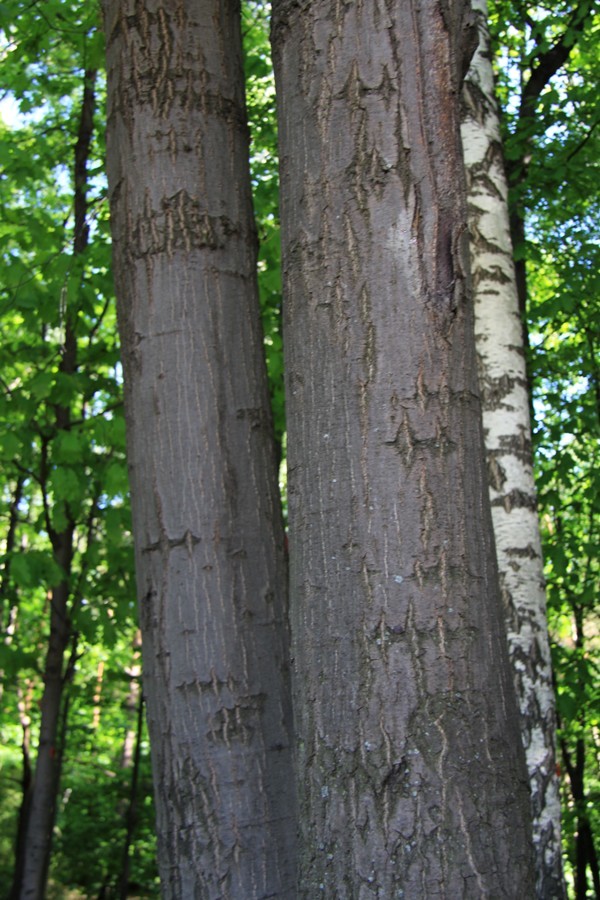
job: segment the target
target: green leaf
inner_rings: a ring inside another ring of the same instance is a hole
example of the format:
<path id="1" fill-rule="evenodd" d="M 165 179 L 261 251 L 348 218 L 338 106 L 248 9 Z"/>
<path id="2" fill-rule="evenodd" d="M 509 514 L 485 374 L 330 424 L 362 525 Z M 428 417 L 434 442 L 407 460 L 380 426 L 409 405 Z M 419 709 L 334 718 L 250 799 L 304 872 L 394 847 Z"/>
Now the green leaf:
<path id="1" fill-rule="evenodd" d="M 54 382 L 54 374 L 50 372 L 39 372 L 33 376 L 29 383 L 29 389 L 33 397 L 39 401 L 46 399 L 51 393 Z"/>
<path id="2" fill-rule="evenodd" d="M 87 443 L 85 437 L 77 430 L 73 429 L 68 431 L 62 431 L 58 433 L 53 444 L 53 461 L 56 465 L 73 464 L 71 463 L 81 462 L 84 454 L 84 449 Z"/>

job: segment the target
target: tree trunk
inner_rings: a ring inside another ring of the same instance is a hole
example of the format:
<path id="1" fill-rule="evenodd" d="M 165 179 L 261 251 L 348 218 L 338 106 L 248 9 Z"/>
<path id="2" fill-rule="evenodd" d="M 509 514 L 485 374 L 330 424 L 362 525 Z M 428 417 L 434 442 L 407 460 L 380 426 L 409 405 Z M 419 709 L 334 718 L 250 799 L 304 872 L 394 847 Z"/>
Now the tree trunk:
<path id="1" fill-rule="evenodd" d="M 19 701 L 19 708 L 22 731 L 22 774 L 21 778 L 22 796 L 17 821 L 15 840 L 15 856 L 13 883 L 7 900 L 18 900 L 18 893 L 21 882 L 26 855 L 26 849 L 27 827 L 30 804 L 32 777 L 31 752 L 31 701 L 33 692 L 30 679 L 27 680 L 23 694 L 23 699 Z"/>
<path id="2" fill-rule="evenodd" d="M 487 3 L 479 0 L 474 5 L 479 21 L 480 42 L 463 89 L 462 134 L 467 177 L 472 275 L 475 304 L 475 327 L 492 516 L 512 668 L 521 714 L 521 731 L 529 772 L 536 867 L 536 896 L 542 900 L 564 897 L 560 835 L 560 811 L 555 749 L 555 705 L 547 627 L 545 587 L 536 495 L 532 467 L 532 446 L 528 388 L 522 327 L 509 227 L 506 184 L 487 23 Z"/>
<path id="3" fill-rule="evenodd" d="M 469 283 L 463 163 L 460 146 L 458 97 L 462 72 L 468 62 L 466 4 L 367 0 L 350 4 L 273 2 L 273 41 L 279 100 L 288 422 L 288 470 L 294 687 L 299 769 L 300 893 L 301 897 L 526 898 L 534 894 L 527 780 L 501 611 L 486 482 Z"/>
<path id="4" fill-rule="evenodd" d="M 65 653 L 73 634 L 70 618 L 71 587 L 70 583 L 76 524 L 66 503 L 64 513 L 65 523 L 59 532 L 54 527 L 48 501 L 47 490 L 50 468 L 48 448 L 51 438 L 44 437 L 42 441 L 39 481 L 42 488 L 47 531 L 52 545 L 54 559 L 64 576 L 64 580 L 50 591 L 50 628 L 43 676 L 44 688 L 40 706 L 41 717 L 37 757 L 28 795 L 24 797 L 19 823 L 22 856 L 17 853 L 15 872 L 11 895 L 22 900 L 41 900 L 45 897 L 62 760 L 62 745 L 61 726 L 66 729 L 66 719 L 62 719 L 65 683 L 67 679 L 64 669 Z M 87 219 L 88 160 L 93 131 L 96 70 L 86 70 L 77 138 L 74 151 L 74 232 L 72 258 L 76 262 L 87 249 L 89 235 Z M 59 369 L 64 376 L 74 376 L 77 371 L 77 310 L 68 308 L 65 312 L 64 333 Z M 54 410 L 55 418 L 53 438 L 71 428 L 71 408 L 67 405 L 57 404 Z"/>
<path id="5" fill-rule="evenodd" d="M 295 823 L 289 788 L 292 781 L 285 562 L 272 431 L 255 276 L 257 243 L 252 211 L 238 3 L 213 0 L 132 3 L 108 0 L 104 3 L 108 62 L 108 164 L 114 246 L 114 266 L 123 357 L 130 474 L 148 722 L 152 749 L 158 824 L 158 858 L 164 898 L 293 896 Z"/>
<path id="6" fill-rule="evenodd" d="M 141 659 L 141 634 L 138 628 L 133 643 L 133 658 L 129 667 L 125 670 L 130 679 L 129 690 L 124 706 L 127 716 L 127 725 L 120 760 L 120 768 L 127 769 L 132 765 L 139 736 L 136 721 L 142 700 L 142 691 L 141 678 L 142 674 Z"/>
<path id="7" fill-rule="evenodd" d="M 130 789 L 125 817 L 125 834 L 123 847 L 121 867 L 118 880 L 117 891 L 119 900 L 127 900 L 129 893 L 129 882 L 131 846 L 138 820 L 138 788 L 143 728 L 144 704 L 143 694 L 139 691 L 137 718 L 133 755 L 130 762 L 131 772 Z"/>
<path id="8" fill-rule="evenodd" d="M 17 853 L 17 865 L 12 895 L 20 900 L 44 900 L 50 856 L 62 757 L 59 739 L 63 693 L 63 663 L 71 632 L 68 611 L 69 590 L 66 582 L 62 582 L 51 594 L 50 636 L 44 669 L 44 690 L 40 705 L 41 717 L 40 731 L 35 769 L 28 791 L 25 795 L 19 825 L 23 829 L 22 858 Z"/>
<path id="9" fill-rule="evenodd" d="M 0 630 L 5 644 L 11 644 L 14 627 L 14 618 L 16 614 L 14 599 L 9 593 L 11 559 L 11 555 L 15 549 L 18 523 L 19 523 L 19 509 L 23 493 L 23 488 L 25 480 L 24 476 L 19 476 L 16 481 L 8 508 L 8 524 L 3 550 L 4 560 L 0 577 Z M 3 678 L 0 677 L 0 701 L 2 700 L 4 688 Z M 0 669 L 0 676 L 4 673 Z"/>
<path id="10" fill-rule="evenodd" d="M 575 745 L 572 753 L 565 732 L 561 738 L 562 759 L 569 783 L 571 796 L 576 814 L 576 828 L 574 836 L 573 872 L 574 876 L 574 900 L 585 900 L 588 896 L 588 866 L 592 877 L 596 898 L 600 897 L 600 872 L 593 834 L 588 813 L 591 803 L 590 792 L 586 785 L 586 746 L 585 742 L 586 724 L 586 711 L 584 706 L 578 711 L 577 719 Z M 571 605 L 574 626 L 575 648 L 579 659 L 583 659 L 586 652 L 584 626 L 584 613 L 581 605 L 574 601 Z M 581 679 L 582 671 L 578 665 L 577 670 L 578 683 L 577 688 L 579 696 L 583 696 L 585 686 Z"/>

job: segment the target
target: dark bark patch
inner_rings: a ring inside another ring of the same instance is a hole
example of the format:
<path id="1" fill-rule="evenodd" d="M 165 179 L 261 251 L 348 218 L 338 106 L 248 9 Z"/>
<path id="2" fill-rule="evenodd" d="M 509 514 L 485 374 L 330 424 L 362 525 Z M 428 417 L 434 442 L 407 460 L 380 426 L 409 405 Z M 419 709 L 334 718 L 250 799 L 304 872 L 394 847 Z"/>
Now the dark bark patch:
<path id="1" fill-rule="evenodd" d="M 525 508 L 533 511 L 537 511 L 537 499 L 534 495 L 515 489 L 508 493 L 499 497 L 494 498 L 491 502 L 493 507 L 503 506 L 508 514 L 514 509 L 519 508 Z"/>
<path id="2" fill-rule="evenodd" d="M 237 697 L 235 706 L 230 707 L 224 706 L 215 712 L 210 719 L 209 730 L 207 736 L 210 742 L 221 742 L 229 745 L 234 742 L 247 743 L 251 742 L 255 733 L 260 731 L 260 717 L 265 701 L 265 695 L 259 694 L 251 696 Z"/>
<path id="3" fill-rule="evenodd" d="M 384 775 L 382 780 L 381 787 L 382 791 L 387 791 L 396 792 L 402 789 L 403 784 L 409 776 L 409 767 L 404 756 L 400 761 L 393 764 Z"/>
<path id="4" fill-rule="evenodd" d="M 128 249 L 132 259 L 141 259 L 161 253 L 166 253 L 171 256 L 178 251 L 189 253 L 192 249 L 205 249 L 216 250 L 225 247 L 229 238 L 233 236 L 242 237 L 240 226 L 223 216 L 211 216 L 203 209 L 200 201 L 182 190 L 170 197 L 164 197 L 161 201 L 159 210 L 151 208 L 146 202 L 143 213 L 139 215 L 133 225 Z"/>
<path id="5" fill-rule="evenodd" d="M 244 420 L 248 422 L 251 430 L 262 428 L 268 428 L 270 425 L 269 417 L 267 412 L 264 408 L 259 407 L 255 408 L 241 408 L 236 411 L 236 418 L 239 420 Z"/>
<path id="6" fill-rule="evenodd" d="M 158 551 L 164 553 L 169 553 L 173 548 L 184 546 L 190 551 L 196 545 L 200 543 L 202 539 L 187 529 L 182 536 L 175 538 L 170 538 L 164 533 L 159 540 L 141 548 L 141 552 L 145 554 Z"/>
<path id="7" fill-rule="evenodd" d="M 492 457 L 493 458 L 488 459 L 488 479 L 489 483 L 494 490 L 500 492 L 506 480 L 506 475 L 504 470 L 498 461 L 498 460 Z"/>

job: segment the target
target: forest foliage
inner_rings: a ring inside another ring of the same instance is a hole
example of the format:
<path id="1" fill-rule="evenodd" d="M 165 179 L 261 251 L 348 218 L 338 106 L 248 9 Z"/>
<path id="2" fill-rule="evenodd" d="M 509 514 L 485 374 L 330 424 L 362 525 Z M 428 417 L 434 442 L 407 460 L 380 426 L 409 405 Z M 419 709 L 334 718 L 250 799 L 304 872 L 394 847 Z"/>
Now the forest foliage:
<path id="1" fill-rule="evenodd" d="M 20 807 L 36 763 L 51 612 L 60 585 L 67 585 L 60 718 L 55 753 L 62 764 L 48 896 L 157 896 L 149 749 L 143 725 L 120 361 L 112 281 L 104 145 L 105 92 L 103 39 L 95 2 L 24 4 L 11 0 L 0 4 L 0 56 L 4 89 L 0 99 L 0 313 L 2 321 L 0 348 L 0 622 L 0 885 L 12 882 Z M 526 266 L 528 359 L 535 429 L 535 462 L 548 586 L 548 613 L 557 688 L 565 860 L 569 885 L 583 864 L 591 897 L 597 874 L 596 850 L 600 836 L 600 698 L 598 594 L 600 375 L 599 123 L 596 94 L 599 81 L 598 14 L 587 0 L 575 7 L 559 0 L 531 8 L 519 0 L 496 0 L 490 11 L 512 207 L 525 223 L 524 239 L 515 246 L 515 258 Z M 285 463 L 285 433 L 278 222 L 275 96 L 269 52 L 267 3 L 245 2 L 243 12 L 253 183 L 260 244 L 259 278 L 267 360 L 277 437 Z M 542 63 L 548 76 L 537 95 L 529 86 L 540 82 Z"/>

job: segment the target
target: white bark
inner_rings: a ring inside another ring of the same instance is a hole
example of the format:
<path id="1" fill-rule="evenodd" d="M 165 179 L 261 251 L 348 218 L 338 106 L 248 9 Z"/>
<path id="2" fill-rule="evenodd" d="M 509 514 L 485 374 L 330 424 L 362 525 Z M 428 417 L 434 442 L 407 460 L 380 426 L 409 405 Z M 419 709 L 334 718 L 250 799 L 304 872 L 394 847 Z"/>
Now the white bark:
<path id="1" fill-rule="evenodd" d="M 537 897 L 546 899 L 564 896 L 561 867 L 559 798 L 554 749 L 555 714 L 550 655 L 547 631 L 545 586 L 531 453 L 531 428 L 524 348 L 509 230 L 507 188 L 502 156 L 498 109 L 496 105 L 485 0 L 475 0 L 473 5 L 479 19 L 480 41 L 464 86 L 462 132 L 468 188 L 471 259 L 475 300 L 476 336 L 491 503 L 502 593 L 505 608 L 509 647 L 521 715 L 521 730 L 530 778 L 536 859 Z"/>

